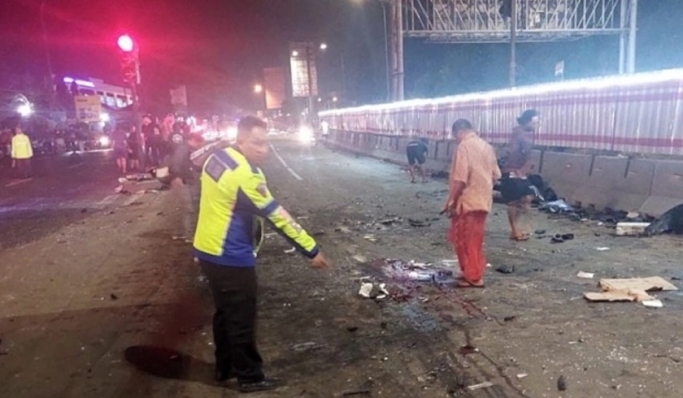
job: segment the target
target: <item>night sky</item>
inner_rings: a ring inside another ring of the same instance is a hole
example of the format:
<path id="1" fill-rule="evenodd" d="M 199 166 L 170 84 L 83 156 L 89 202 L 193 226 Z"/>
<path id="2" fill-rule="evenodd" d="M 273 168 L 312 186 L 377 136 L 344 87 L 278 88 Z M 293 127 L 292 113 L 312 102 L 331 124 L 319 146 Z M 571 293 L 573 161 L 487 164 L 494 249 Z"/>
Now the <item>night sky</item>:
<path id="1" fill-rule="evenodd" d="M 53 71 L 59 75 L 92 76 L 115 82 L 119 81 L 119 67 L 115 43 L 119 33 L 128 32 L 140 40 L 143 84 L 146 96 L 157 98 L 161 107 L 167 100 L 167 86 L 178 83 L 188 84 L 192 108 L 220 108 L 229 104 L 250 106 L 254 99 L 250 88 L 259 81 L 262 67 L 287 65 L 288 41 L 307 40 L 328 43 L 328 49 L 320 58 L 320 85 L 323 92 L 346 92 L 346 98 L 361 103 L 382 101 L 385 96 L 384 53 L 382 10 L 374 0 L 127 0 L 110 1 L 88 0 L 45 0 L 45 19 Z M 406 96 L 430 96 L 504 87 L 507 83 L 508 48 L 504 45 L 435 45 L 407 39 L 406 44 Z M 520 45 L 519 84 L 553 80 L 553 65 L 560 60 L 566 60 L 566 78 L 611 74 L 617 71 L 618 41 L 616 37 L 602 37 L 561 44 L 556 43 Z M 0 72 L 27 73 L 39 76 L 47 71 L 39 17 L 41 0 L 2 0 L 0 6 Z M 683 0 L 640 0 L 637 70 L 649 70 L 683 66 L 683 35 L 679 26 L 683 17 Z M 342 58 L 345 66 L 346 86 L 340 77 Z M 0 88 L 7 83 L 0 80 Z"/>

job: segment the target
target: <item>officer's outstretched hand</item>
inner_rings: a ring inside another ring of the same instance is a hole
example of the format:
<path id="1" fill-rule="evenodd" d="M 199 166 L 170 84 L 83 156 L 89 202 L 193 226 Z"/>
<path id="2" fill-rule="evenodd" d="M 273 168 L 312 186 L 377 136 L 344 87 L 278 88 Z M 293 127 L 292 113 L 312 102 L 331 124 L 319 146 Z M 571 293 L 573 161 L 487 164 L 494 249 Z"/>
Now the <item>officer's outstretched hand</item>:
<path id="1" fill-rule="evenodd" d="M 326 259 L 322 253 L 318 253 L 312 260 L 311 264 L 312 268 L 319 269 L 328 268 L 331 266 L 330 262 Z"/>

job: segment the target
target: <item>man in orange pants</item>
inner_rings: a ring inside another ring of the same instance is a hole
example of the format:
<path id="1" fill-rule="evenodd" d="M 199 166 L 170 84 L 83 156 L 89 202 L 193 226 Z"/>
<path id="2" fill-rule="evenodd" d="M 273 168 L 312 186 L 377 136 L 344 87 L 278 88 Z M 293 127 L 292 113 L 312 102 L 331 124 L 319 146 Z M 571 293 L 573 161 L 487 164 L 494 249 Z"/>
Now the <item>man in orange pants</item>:
<path id="1" fill-rule="evenodd" d="M 455 153 L 449 177 L 449 196 L 444 211 L 449 213 L 452 220 L 451 224 L 450 239 L 454 245 L 462 273 L 458 283 L 459 287 L 484 287 L 484 273 L 486 266 L 486 260 L 483 249 L 486 220 L 492 206 L 493 184 L 502 176 L 497 163 L 496 154 L 491 146 L 478 136 L 470 122 L 464 119 L 459 119 L 452 125 L 452 131 L 458 142 L 458 147 Z"/>

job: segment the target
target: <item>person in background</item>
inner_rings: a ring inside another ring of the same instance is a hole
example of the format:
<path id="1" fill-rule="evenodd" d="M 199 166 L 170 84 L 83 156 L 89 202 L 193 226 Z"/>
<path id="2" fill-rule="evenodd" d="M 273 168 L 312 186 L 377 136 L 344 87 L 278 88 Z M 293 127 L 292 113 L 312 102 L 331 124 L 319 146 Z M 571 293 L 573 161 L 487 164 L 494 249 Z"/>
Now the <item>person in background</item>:
<path id="1" fill-rule="evenodd" d="M 494 149 L 474 132 L 472 124 L 464 119 L 459 119 L 452 125 L 452 132 L 456 137 L 458 146 L 453 158 L 449 179 L 449 196 L 443 211 L 451 216 L 450 239 L 454 246 L 462 274 L 458 282 L 458 287 L 484 287 L 484 275 L 487 263 L 483 250 L 486 220 L 492 208 L 494 183 L 501 177 Z"/>
<path id="2" fill-rule="evenodd" d="M 32 164 L 33 150 L 31 140 L 23 131 L 20 127 L 17 127 L 11 142 L 11 149 L 12 167 L 17 169 L 20 176 L 25 179 L 30 178 L 32 171 Z"/>
<path id="3" fill-rule="evenodd" d="M 428 142 L 427 138 L 420 138 L 420 139 L 409 142 L 406 148 L 406 152 L 408 160 L 411 179 L 411 183 L 416 183 L 416 176 L 417 174 L 421 175 L 423 184 L 427 182 L 426 170 L 425 170 L 424 166 L 428 152 Z"/>
<path id="4" fill-rule="evenodd" d="M 232 375 L 236 375 L 240 392 L 253 392 L 273 389 L 279 386 L 278 380 L 265 377 L 262 367 L 262 359 L 257 348 L 255 338 L 255 326 L 257 307 L 257 279 L 255 269 L 256 261 L 254 233 L 266 220 L 305 256 L 311 259 L 313 268 L 323 268 L 329 265 L 315 241 L 272 196 L 263 173 L 258 166 L 265 161 L 269 152 L 269 145 L 265 123 L 256 117 L 246 117 L 239 122 L 236 145 L 214 151 L 205 162 L 201 176 L 201 192 L 199 216 L 194 241 L 195 255 L 199 260 L 203 272 L 206 276 L 213 294 L 216 310 L 213 321 L 217 381 L 225 381 Z"/>
<path id="5" fill-rule="evenodd" d="M 190 158 L 192 152 L 202 147 L 204 142 L 202 136 L 198 134 L 191 135 L 187 138 L 179 131 L 171 134 L 170 139 L 169 170 L 169 175 L 171 179 L 171 190 L 176 197 L 178 203 L 181 207 L 182 215 L 182 227 L 177 234 L 173 236 L 173 240 L 183 240 L 190 244 L 195 231 L 195 225 L 197 218 L 197 210 L 199 194 L 199 175 L 195 167 Z"/>
<path id="6" fill-rule="evenodd" d="M 145 153 L 147 162 L 146 167 L 155 167 L 159 166 L 160 158 L 160 147 L 162 144 L 161 133 L 158 125 L 154 123 L 151 115 L 144 115 L 141 130 L 142 136 L 144 140 Z"/>
<path id="7" fill-rule="evenodd" d="M 112 135 L 113 147 L 113 151 L 117 166 L 121 174 L 127 174 L 127 164 L 128 150 L 127 137 L 125 131 L 118 128 L 114 130 Z"/>
<path id="8" fill-rule="evenodd" d="M 517 120 L 519 125 L 513 129 L 511 139 L 506 147 L 504 156 L 501 160 L 503 175 L 500 186 L 501 197 L 508 206 L 508 218 L 511 229 L 510 239 L 517 241 L 527 241 L 531 234 L 531 227 L 528 218 L 529 210 L 534 197 L 534 191 L 531 183 L 527 177 L 534 166 L 531 160 L 532 140 L 539 123 L 539 115 L 537 111 L 531 109 L 525 111 Z"/>
<path id="9" fill-rule="evenodd" d="M 128 136 L 127 140 L 128 154 L 129 169 L 131 170 L 140 171 L 140 159 L 142 155 L 142 139 L 139 134 L 136 127 L 133 127 L 131 132 Z"/>

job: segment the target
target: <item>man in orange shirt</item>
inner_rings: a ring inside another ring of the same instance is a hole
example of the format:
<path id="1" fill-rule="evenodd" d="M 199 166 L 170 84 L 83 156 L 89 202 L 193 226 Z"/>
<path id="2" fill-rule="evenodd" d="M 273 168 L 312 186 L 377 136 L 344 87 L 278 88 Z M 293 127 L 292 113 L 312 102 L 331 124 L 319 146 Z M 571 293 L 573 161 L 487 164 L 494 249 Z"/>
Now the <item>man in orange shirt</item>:
<path id="1" fill-rule="evenodd" d="M 486 220 L 492 207 L 493 185 L 501 176 L 494 149 L 474 132 L 472 124 L 464 119 L 459 119 L 452 125 L 452 132 L 456 137 L 458 144 L 457 150 L 454 154 L 449 180 L 449 196 L 444 211 L 449 213 L 451 217 L 450 239 L 454 246 L 462 272 L 457 286 L 464 287 L 484 287 L 484 273 L 486 266 L 486 260 L 483 249 Z"/>

